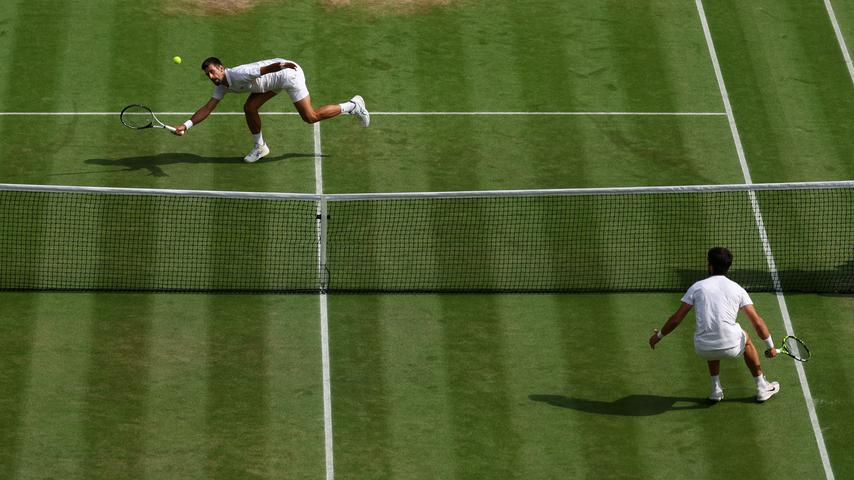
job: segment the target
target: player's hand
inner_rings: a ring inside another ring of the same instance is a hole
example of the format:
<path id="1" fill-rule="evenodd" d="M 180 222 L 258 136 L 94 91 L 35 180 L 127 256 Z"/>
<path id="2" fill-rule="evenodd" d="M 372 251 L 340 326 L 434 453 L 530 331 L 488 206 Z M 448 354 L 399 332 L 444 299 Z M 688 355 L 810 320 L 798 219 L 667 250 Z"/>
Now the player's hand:
<path id="1" fill-rule="evenodd" d="M 654 349 L 656 344 L 661 340 L 658 336 L 658 331 L 656 328 L 649 340 L 649 344 L 652 349 Z"/>
<path id="2" fill-rule="evenodd" d="M 282 70 L 287 68 L 292 69 L 296 69 L 297 67 L 297 65 L 291 62 L 281 62 L 280 65 L 280 69 Z"/>
<path id="3" fill-rule="evenodd" d="M 773 358 L 777 356 L 777 350 L 774 348 L 768 348 L 770 349 L 766 349 L 765 354 L 766 357 L 769 358 Z"/>
<path id="4" fill-rule="evenodd" d="M 175 127 L 175 131 L 173 133 L 177 136 L 182 136 L 185 134 L 187 127 L 183 124 L 181 124 Z"/>

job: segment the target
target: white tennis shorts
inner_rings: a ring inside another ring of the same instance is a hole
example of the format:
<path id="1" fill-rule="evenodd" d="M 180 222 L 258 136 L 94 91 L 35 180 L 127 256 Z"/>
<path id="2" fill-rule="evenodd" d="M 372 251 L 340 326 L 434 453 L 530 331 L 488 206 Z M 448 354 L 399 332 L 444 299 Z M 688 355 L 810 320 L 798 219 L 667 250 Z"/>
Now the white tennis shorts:
<path id="1" fill-rule="evenodd" d="M 307 88 L 304 72 L 301 67 L 295 69 L 287 68 L 273 74 L 270 83 L 264 87 L 266 91 L 273 91 L 277 93 L 283 90 L 287 91 L 290 98 L 295 103 L 309 96 L 309 92 Z"/>
<path id="2" fill-rule="evenodd" d="M 742 329 L 742 337 L 739 344 L 730 348 L 724 349 L 705 349 L 700 346 L 695 344 L 695 351 L 700 357 L 708 361 L 735 358 L 743 354 L 746 345 L 747 335 Z"/>

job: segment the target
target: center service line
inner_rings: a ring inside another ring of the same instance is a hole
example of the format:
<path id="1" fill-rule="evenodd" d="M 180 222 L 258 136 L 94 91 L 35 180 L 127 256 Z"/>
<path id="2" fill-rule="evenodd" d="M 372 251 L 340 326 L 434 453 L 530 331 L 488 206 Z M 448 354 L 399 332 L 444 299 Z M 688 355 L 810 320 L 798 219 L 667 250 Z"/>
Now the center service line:
<path id="1" fill-rule="evenodd" d="M 322 366 L 324 424 L 326 480 L 334 480 L 333 441 L 330 360 L 328 325 L 328 303 L 324 284 L 319 294 Z M 318 246 L 318 274 L 322 283 L 325 269 L 325 245 L 326 231 L 325 227 L 326 215 L 325 203 L 322 199 L 317 210 L 318 220 L 317 224 Z M 313 123 L 314 141 L 315 167 L 315 183 L 317 195 L 323 195 L 322 155 L 320 123 Z"/>

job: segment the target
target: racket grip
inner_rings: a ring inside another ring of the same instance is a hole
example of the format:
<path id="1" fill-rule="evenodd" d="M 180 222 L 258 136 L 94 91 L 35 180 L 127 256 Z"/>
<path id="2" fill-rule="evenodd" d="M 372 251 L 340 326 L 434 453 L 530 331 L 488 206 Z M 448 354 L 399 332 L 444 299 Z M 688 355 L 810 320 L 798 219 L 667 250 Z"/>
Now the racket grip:
<path id="1" fill-rule="evenodd" d="M 164 125 L 165 128 L 171 132 L 173 132 L 173 134 L 176 130 L 177 129 L 173 127 L 168 125 Z"/>

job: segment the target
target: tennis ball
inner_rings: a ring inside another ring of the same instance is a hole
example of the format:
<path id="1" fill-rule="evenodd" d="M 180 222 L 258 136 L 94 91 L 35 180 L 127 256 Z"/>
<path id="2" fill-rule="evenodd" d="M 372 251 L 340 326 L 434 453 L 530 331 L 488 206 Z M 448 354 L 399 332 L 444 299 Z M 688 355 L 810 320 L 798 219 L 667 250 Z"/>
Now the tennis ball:
<path id="1" fill-rule="evenodd" d="M 173 59 L 172 59 L 175 64 L 181 64 L 182 62 L 182 58 L 179 56 L 174 56 Z"/>

